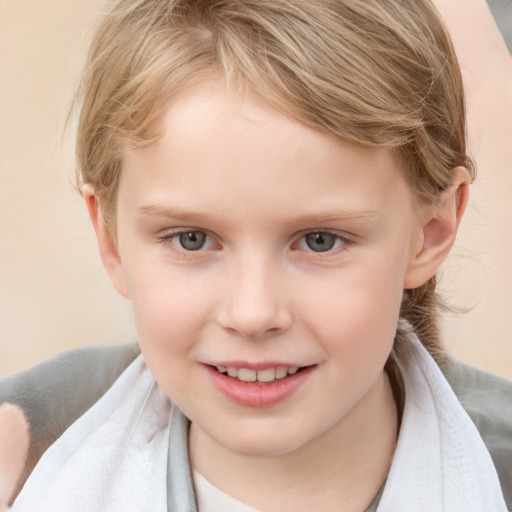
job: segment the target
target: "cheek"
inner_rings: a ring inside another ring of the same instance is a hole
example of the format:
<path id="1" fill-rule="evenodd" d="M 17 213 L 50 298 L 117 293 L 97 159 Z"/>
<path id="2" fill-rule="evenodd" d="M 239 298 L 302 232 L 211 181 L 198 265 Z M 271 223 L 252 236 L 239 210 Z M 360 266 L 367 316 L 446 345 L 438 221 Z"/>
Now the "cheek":
<path id="1" fill-rule="evenodd" d="M 210 286 L 201 279 L 194 279 L 186 268 L 178 269 L 155 258 L 147 258 L 142 265 L 138 259 L 124 262 L 130 296 L 140 344 L 145 356 L 149 358 L 166 358 L 170 360 L 177 354 L 189 351 L 201 333 L 210 322 L 214 287 Z"/>
<path id="2" fill-rule="evenodd" d="M 364 356 L 369 351 L 380 359 L 387 358 L 395 336 L 402 296 L 401 273 L 396 273 L 377 265 L 373 267 L 368 266 L 359 270 L 344 271 L 323 281 L 317 281 L 313 290 L 304 303 L 303 313 L 310 323 L 310 329 L 317 331 L 320 339 L 324 340 L 324 347 L 332 356 L 351 357 L 354 365 L 360 360 L 357 356 Z"/>
<path id="3" fill-rule="evenodd" d="M 195 351 L 210 328 L 209 301 L 204 289 L 192 286 L 189 281 L 175 276 L 171 279 L 166 279 L 156 270 L 142 279 L 132 280 L 132 304 L 140 347 L 148 366 L 162 390 L 175 401 L 180 402 L 180 397 L 188 397 L 195 391 L 192 385 L 194 373 Z"/>

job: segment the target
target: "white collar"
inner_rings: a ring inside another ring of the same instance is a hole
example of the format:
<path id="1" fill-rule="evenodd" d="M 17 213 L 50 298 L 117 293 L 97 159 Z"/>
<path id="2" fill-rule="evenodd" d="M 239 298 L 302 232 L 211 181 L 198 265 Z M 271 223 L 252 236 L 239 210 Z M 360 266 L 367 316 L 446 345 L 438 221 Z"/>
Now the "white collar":
<path id="1" fill-rule="evenodd" d="M 171 404 L 159 389 L 140 355 L 122 374 L 108 392 L 74 423 L 64 433 L 45 453 L 30 476 L 12 508 L 12 512 L 126 512 L 167 512 L 166 476 Z"/>
<path id="2" fill-rule="evenodd" d="M 90 512 L 153 511 L 196 511 L 187 452 L 188 421 L 157 387 L 140 355 L 125 371 L 107 393 L 69 428 L 45 453 L 14 504 L 12 512 Z M 406 389 L 406 398 L 399 439 L 385 488 L 377 510 L 383 512 L 506 512 L 506 507 L 494 465 L 478 431 L 461 405 L 435 362 L 417 339 L 411 339 L 407 361 L 399 363 Z"/>
<path id="3" fill-rule="evenodd" d="M 458 400 L 438 366 L 424 347 L 414 336 L 409 341 L 407 361 L 399 363 L 406 390 L 405 404 L 400 433 L 392 464 L 384 491 L 378 508 L 378 512 L 492 512 L 503 512 L 507 511 L 498 477 L 490 455 L 478 431 Z"/>

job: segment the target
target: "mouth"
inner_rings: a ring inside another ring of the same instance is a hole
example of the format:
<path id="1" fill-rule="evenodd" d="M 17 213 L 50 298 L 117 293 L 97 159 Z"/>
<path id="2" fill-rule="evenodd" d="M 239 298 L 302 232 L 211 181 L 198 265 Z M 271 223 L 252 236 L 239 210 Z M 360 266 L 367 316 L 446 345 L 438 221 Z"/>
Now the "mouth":
<path id="1" fill-rule="evenodd" d="M 215 387 L 231 401 L 244 406 L 255 408 L 273 406 L 289 398 L 310 379 L 317 365 L 302 366 L 285 366 L 281 364 L 271 365 L 253 365 L 249 369 L 246 364 L 241 363 L 237 365 L 234 361 L 221 366 L 217 363 L 205 365 Z"/>
<path id="2" fill-rule="evenodd" d="M 258 370 L 247 368 L 231 366 L 223 366 L 217 365 L 212 367 L 219 373 L 237 380 L 248 383 L 268 384 L 295 375 L 308 367 L 291 366 L 293 367 L 279 366 Z"/>

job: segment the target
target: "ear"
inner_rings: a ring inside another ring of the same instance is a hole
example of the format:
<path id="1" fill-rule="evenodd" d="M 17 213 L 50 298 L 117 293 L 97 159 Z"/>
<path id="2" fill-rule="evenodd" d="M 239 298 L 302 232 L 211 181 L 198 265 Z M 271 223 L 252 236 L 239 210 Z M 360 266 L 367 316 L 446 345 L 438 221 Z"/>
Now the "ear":
<path id="1" fill-rule="evenodd" d="M 129 299 L 129 294 L 126 284 L 122 262 L 118 252 L 117 247 L 111 232 L 108 228 L 103 217 L 98 199 L 95 194 L 94 188 L 89 183 L 82 186 L 81 192 L 87 207 L 89 215 L 95 230 L 101 257 L 105 268 L 115 289 L 124 297 Z"/>
<path id="2" fill-rule="evenodd" d="M 448 255 L 454 243 L 458 228 L 468 202 L 469 194 L 469 186 L 472 180 L 468 171 L 463 167 L 457 167 L 452 171 L 451 184 L 448 189 L 442 192 L 437 203 L 433 205 L 428 205 L 424 209 L 419 231 L 408 266 L 404 282 L 404 289 L 411 289 L 419 287 L 430 279 L 438 270 Z"/>

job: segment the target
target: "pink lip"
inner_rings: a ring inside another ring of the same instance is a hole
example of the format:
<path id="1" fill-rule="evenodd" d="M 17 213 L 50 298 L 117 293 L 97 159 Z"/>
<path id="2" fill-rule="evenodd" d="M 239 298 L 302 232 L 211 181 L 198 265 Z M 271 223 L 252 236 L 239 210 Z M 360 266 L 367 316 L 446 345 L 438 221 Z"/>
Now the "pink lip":
<path id="1" fill-rule="evenodd" d="M 306 380 L 316 366 L 315 365 L 306 367 L 294 375 L 290 375 L 282 379 L 276 380 L 270 383 L 261 384 L 253 382 L 243 382 L 235 378 L 230 377 L 217 371 L 213 366 L 205 365 L 215 387 L 224 394 L 227 398 L 236 403 L 247 407 L 260 408 L 274 405 L 284 400 L 293 394 Z M 263 367 L 257 368 L 253 365 L 249 366 L 240 366 L 230 363 L 230 366 L 240 367 L 254 369 L 265 369 L 273 366 L 265 363 Z M 282 364 L 274 366 L 287 366 Z"/>
<path id="2" fill-rule="evenodd" d="M 268 361 L 255 363 L 251 363 L 246 361 L 236 360 L 231 360 L 229 361 L 224 361 L 210 362 L 204 363 L 213 366 L 222 366 L 226 368 L 231 367 L 252 369 L 255 370 L 264 370 L 270 368 L 284 367 L 289 368 L 296 366 L 297 367 L 301 365 L 286 362 Z"/>

